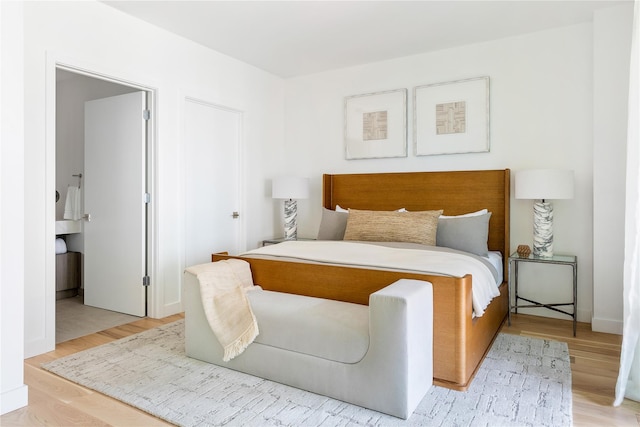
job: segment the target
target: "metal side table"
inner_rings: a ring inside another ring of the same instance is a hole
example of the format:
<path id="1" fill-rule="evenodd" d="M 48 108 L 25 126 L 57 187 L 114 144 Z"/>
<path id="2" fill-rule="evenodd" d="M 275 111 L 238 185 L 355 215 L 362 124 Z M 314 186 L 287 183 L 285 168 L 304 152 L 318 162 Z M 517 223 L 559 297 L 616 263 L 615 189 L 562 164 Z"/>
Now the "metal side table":
<path id="1" fill-rule="evenodd" d="M 518 308 L 522 308 L 543 307 L 572 317 L 573 321 L 573 336 L 576 337 L 577 315 L 577 256 L 571 255 L 554 255 L 549 258 L 536 257 L 532 255 L 525 257 L 520 257 L 517 253 L 513 253 L 509 258 L 509 273 L 508 285 L 510 293 L 514 291 L 513 305 L 509 297 L 508 324 L 511 325 L 511 312 L 514 308 L 516 315 L 518 312 Z M 522 262 L 549 264 L 566 265 L 572 267 L 573 273 L 573 301 L 566 303 L 542 303 L 519 296 L 518 291 L 518 265 Z M 563 306 L 573 306 L 573 313 L 557 308 Z M 530 304 L 520 305 L 518 304 L 519 300 L 527 301 Z"/>

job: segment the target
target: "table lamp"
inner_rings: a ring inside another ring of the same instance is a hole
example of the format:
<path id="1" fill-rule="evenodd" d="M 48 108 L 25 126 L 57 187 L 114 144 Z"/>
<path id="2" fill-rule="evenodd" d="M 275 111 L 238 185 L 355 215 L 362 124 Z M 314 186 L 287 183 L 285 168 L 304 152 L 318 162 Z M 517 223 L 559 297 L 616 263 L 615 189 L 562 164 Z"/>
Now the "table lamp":
<path id="1" fill-rule="evenodd" d="M 285 240 L 297 240 L 297 199 L 304 199 L 308 198 L 309 188 L 309 182 L 308 178 L 297 177 L 293 176 L 281 176 L 272 179 L 272 198 L 277 199 L 284 199 L 284 236 Z"/>
<path id="2" fill-rule="evenodd" d="M 550 199 L 572 199 L 574 194 L 574 171 L 561 170 L 540 169 L 536 170 L 526 170 L 517 172 L 515 178 L 515 199 L 534 199 L 534 229 L 533 256 L 543 258 L 551 258 L 553 254 L 553 208 Z"/>

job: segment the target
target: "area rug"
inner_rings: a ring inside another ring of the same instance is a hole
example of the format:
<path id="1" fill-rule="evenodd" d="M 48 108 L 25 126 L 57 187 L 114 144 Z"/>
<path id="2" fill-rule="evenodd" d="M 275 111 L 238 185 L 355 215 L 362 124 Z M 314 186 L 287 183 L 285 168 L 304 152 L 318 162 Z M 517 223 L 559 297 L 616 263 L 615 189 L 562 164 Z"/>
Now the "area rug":
<path id="1" fill-rule="evenodd" d="M 572 421 L 571 369 L 567 345 L 560 342 L 502 334 L 498 335 L 468 391 L 459 392 L 433 386 L 408 420 L 403 420 L 374 411 L 186 357 L 184 353 L 184 320 L 163 326 L 44 364 L 43 368 L 69 380 L 115 398 L 174 424 L 184 426 L 419 426 L 570 426 Z"/>

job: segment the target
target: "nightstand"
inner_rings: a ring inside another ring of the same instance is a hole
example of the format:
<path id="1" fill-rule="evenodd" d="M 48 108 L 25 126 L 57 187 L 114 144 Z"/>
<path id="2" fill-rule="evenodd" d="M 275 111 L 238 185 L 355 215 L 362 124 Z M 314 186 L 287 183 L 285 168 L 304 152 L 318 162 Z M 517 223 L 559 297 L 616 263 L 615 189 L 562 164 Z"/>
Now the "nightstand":
<path id="1" fill-rule="evenodd" d="M 262 246 L 266 246 L 268 245 L 280 243 L 286 241 L 286 239 L 284 238 L 277 238 L 273 239 L 266 239 L 262 241 Z M 290 239 L 290 240 L 303 241 L 310 241 L 315 240 L 317 239 L 307 238 L 298 238 L 294 239 Z"/>
<path id="2" fill-rule="evenodd" d="M 513 253 L 509 258 L 509 277 L 508 281 L 509 291 L 511 293 L 513 288 L 514 295 L 513 304 L 511 302 L 511 298 L 509 298 L 508 324 L 511 325 L 511 312 L 514 308 L 516 315 L 519 308 L 543 307 L 572 317 L 573 321 L 573 335 L 576 336 L 577 316 L 577 257 L 573 255 L 554 255 L 549 258 L 543 258 L 530 255 L 527 257 L 520 257 L 517 253 Z M 518 291 L 518 265 L 522 262 L 545 264 L 565 265 L 571 267 L 573 271 L 573 301 L 566 303 L 542 303 L 519 296 Z M 573 311 L 570 312 L 557 308 L 563 306 L 573 306 Z M 529 303 L 524 305 L 518 303 L 520 299 Z"/>

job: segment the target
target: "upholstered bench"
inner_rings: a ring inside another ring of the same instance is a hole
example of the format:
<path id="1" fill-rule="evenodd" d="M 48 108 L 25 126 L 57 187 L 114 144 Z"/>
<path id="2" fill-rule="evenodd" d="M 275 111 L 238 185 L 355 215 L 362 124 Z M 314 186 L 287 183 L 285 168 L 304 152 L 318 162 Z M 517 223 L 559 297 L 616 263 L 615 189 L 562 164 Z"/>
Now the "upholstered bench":
<path id="1" fill-rule="evenodd" d="M 186 355 L 221 366 L 285 384 L 406 419 L 410 416 L 432 384 L 433 325 L 432 314 L 432 287 L 429 282 L 402 279 L 372 294 L 368 306 L 297 295 L 253 289 L 247 293 L 260 333 L 242 354 L 227 362 L 222 362 L 223 351 L 208 323 L 202 306 L 198 279 L 187 271 L 185 275 L 184 295 L 186 330 Z"/>

